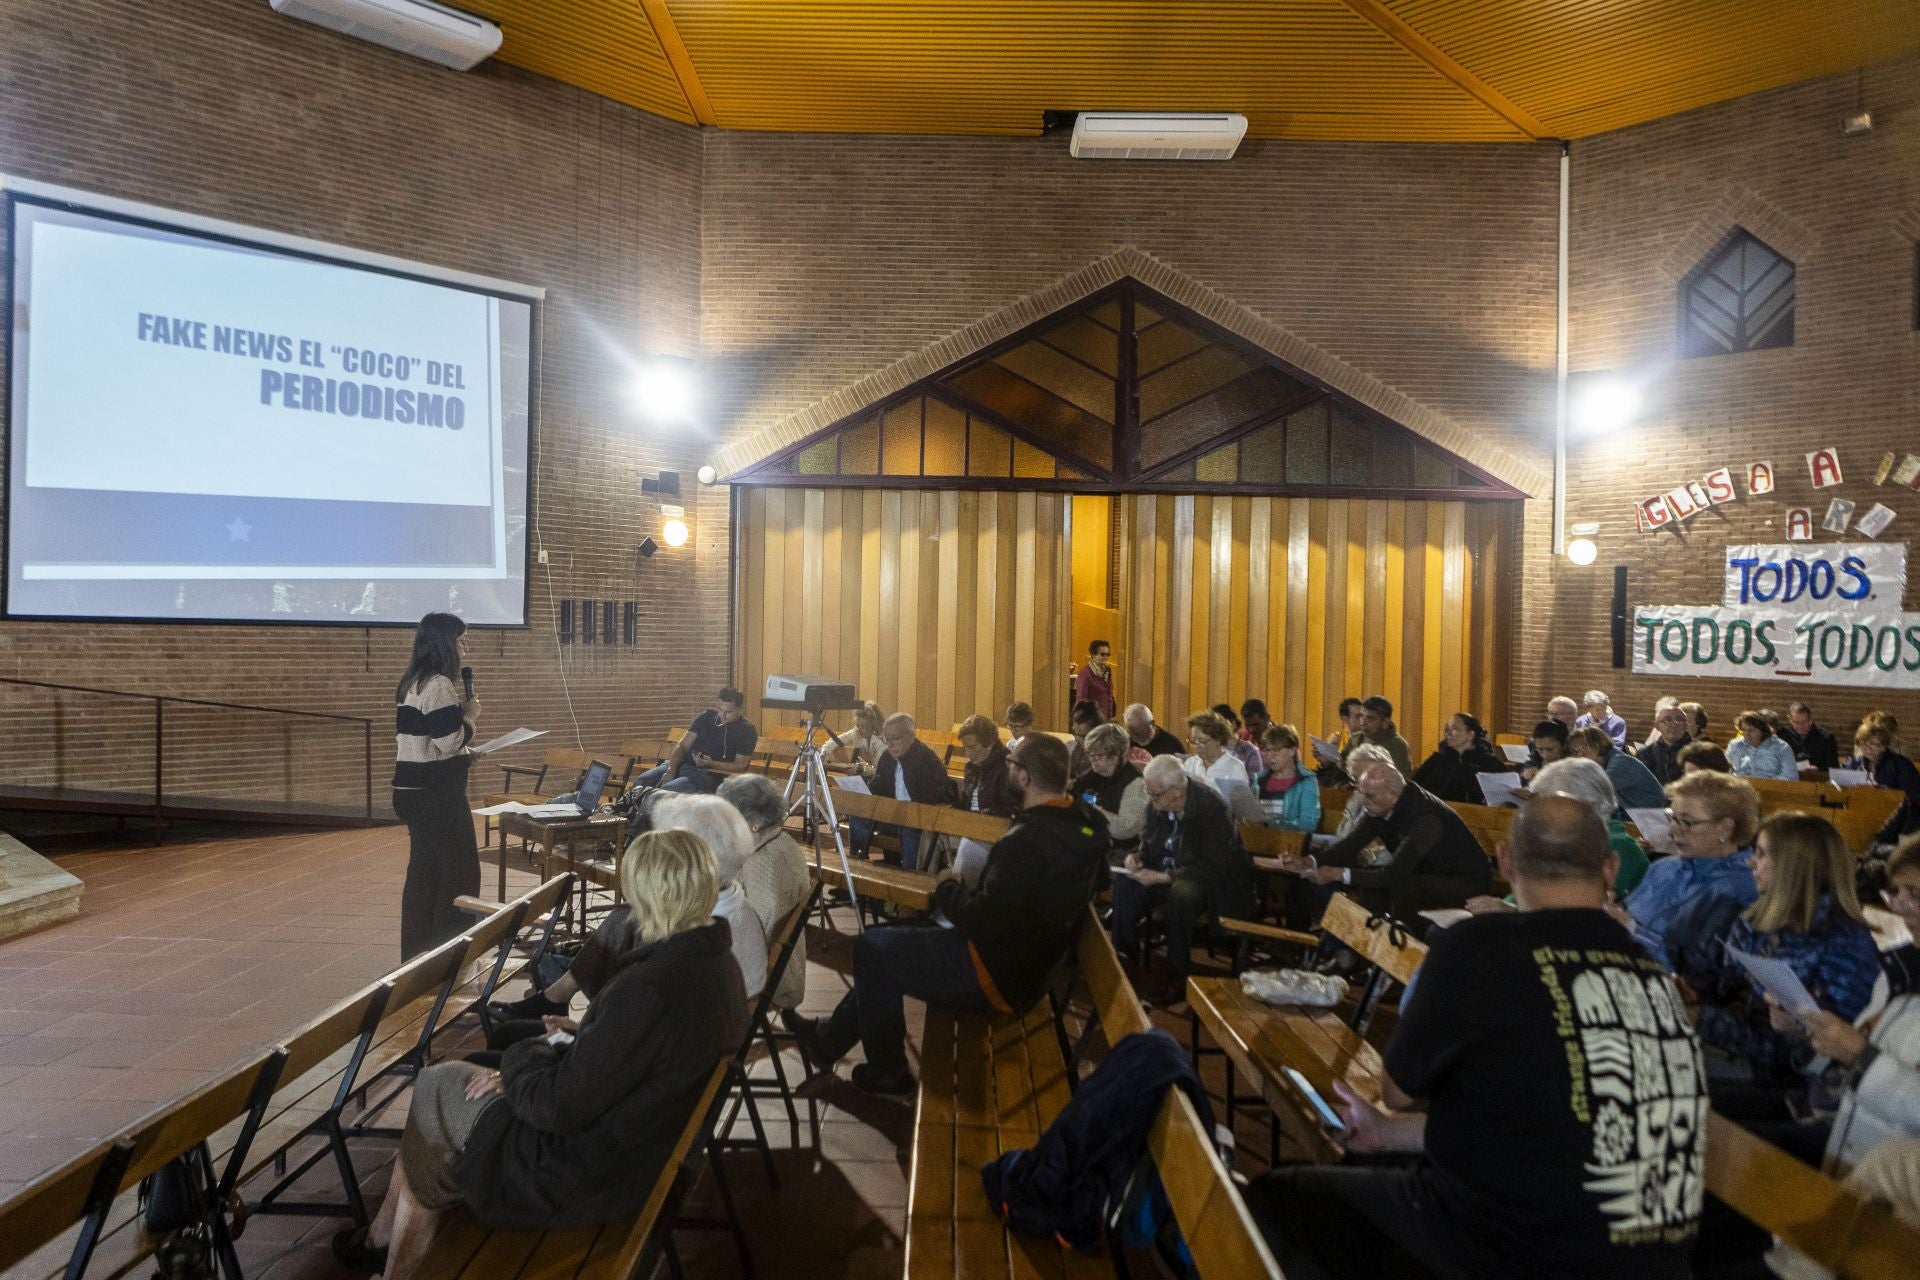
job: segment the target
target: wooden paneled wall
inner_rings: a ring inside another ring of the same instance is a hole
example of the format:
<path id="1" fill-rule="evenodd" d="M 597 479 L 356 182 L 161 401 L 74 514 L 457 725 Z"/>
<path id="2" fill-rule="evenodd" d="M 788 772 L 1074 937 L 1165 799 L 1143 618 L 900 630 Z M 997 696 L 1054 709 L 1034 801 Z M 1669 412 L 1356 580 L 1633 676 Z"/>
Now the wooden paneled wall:
<path id="1" fill-rule="evenodd" d="M 1009 701 L 1029 700 L 1042 726 L 1065 725 L 1070 616 L 1069 500 L 1067 495 L 976 491 L 741 487 L 737 492 L 738 563 L 735 666 L 757 723 L 794 721 L 794 715 L 760 715 L 756 704 L 767 673 L 807 673 L 845 678 L 886 710 L 907 710 L 926 728 L 944 729 L 976 711 L 998 718 Z"/>
<path id="2" fill-rule="evenodd" d="M 1215 702 L 1261 697 L 1276 719 L 1326 737 L 1334 728 L 1341 698 L 1382 693 L 1390 699 L 1417 763 L 1438 739 L 1445 719 L 1460 709 L 1476 713 L 1491 731 L 1506 727 L 1505 679 L 1512 560 L 1511 503 L 1257 497 L 1133 495 L 1117 499 L 1122 526 L 1121 613 L 1125 634 L 1116 653 L 1121 701 L 1143 701 L 1177 734 L 1192 711 Z"/>

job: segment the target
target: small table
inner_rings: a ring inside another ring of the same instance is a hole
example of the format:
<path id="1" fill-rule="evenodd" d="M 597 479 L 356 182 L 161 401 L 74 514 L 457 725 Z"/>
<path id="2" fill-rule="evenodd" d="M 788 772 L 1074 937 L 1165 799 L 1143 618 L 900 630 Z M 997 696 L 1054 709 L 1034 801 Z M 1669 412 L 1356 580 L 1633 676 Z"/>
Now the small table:
<path id="1" fill-rule="evenodd" d="M 507 900 L 506 875 L 509 837 L 515 837 L 535 849 L 543 862 L 554 855 L 563 858 L 578 881 L 581 901 L 578 923 L 583 930 L 586 922 L 586 900 L 590 883 L 599 883 L 599 877 L 583 874 L 583 869 L 592 859 L 581 860 L 577 852 L 583 845 L 590 851 L 610 840 L 617 846 L 624 834 L 626 820 L 623 815 L 597 813 L 580 818 L 538 819 L 523 813 L 507 812 L 499 815 L 498 878 L 500 900 Z"/>
<path id="2" fill-rule="evenodd" d="M 1285 1076 L 1282 1068 L 1292 1066 L 1330 1106 L 1338 1101 L 1331 1084 L 1337 1078 L 1370 1101 L 1379 1101 L 1383 1064 L 1377 1051 L 1347 1026 L 1334 1009 L 1270 1005 L 1244 993 L 1237 978 L 1195 977 L 1188 979 L 1189 1007 L 1233 1065 L 1256 1082 L 1261 1097 L 1275 1115 L 1288 1110 L 1302 1119 L 1320 1160 L 1335 1161 L 1345 1152 L 1336 1137 L 1324 1127 L 1312 1105 Z"/>

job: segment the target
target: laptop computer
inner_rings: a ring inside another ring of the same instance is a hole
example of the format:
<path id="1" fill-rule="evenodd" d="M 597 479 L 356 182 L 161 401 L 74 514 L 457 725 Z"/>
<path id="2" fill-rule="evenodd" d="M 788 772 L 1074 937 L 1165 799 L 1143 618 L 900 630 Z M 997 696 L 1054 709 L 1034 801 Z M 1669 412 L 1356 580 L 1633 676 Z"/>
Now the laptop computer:
<path id="1" fill-rule="evenodd" d="M 524 811 L 527 816 L 541 821 L 570 820 L 591 816 L 596 812 L 600 795 L 611 775 L 611 765 L 596 759 L 592 761 L 582 776 L 579 786 L 573 794 L 542 805 L 531 806 Z"/>

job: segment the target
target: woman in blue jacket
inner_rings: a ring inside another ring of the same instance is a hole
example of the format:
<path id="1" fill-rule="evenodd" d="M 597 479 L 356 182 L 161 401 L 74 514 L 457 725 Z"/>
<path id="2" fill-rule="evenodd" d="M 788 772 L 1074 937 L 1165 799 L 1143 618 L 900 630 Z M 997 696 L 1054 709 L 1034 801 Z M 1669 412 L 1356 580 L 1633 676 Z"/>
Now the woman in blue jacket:
<path id="1" fill-rule="evenodd" d="M 1311 833 L 1318 829 L 1321 812 L 1318 781 L 1300 765 L 1298 732 L 1289 724 L 1272 724 L 1263 735 L 1260 746 L 1264 769 L 1255 780 L 1255 795 L 1261 804 L 1268 827 Z"/>

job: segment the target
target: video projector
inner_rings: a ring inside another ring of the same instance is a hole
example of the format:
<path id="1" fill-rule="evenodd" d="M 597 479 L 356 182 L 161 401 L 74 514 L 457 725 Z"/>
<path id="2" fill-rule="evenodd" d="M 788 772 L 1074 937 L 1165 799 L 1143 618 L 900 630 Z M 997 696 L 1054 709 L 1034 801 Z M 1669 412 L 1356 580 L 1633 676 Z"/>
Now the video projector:
<path id="1" fill-rule="evenodd" d="M 773 708 L 816 712 L 853 709 L 860 703 L 852 684 L 821 676 L 803 675 L 769 675 L 766 680 L 762 705 Z"/>

